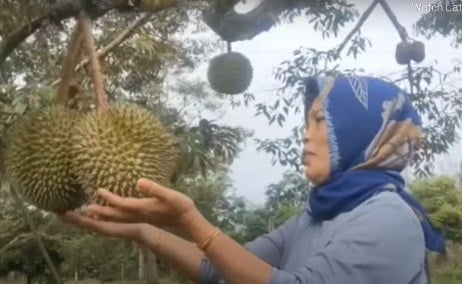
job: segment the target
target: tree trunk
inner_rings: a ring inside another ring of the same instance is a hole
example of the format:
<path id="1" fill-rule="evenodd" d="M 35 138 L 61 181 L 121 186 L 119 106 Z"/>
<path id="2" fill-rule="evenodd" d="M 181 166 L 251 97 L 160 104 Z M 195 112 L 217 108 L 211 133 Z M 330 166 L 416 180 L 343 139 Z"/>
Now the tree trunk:
<path id="1" fill-rule="evenodd" d="M 139 250 L 139 277 L 141 281 L 146 284 L 159 284 L 159 279 L 156 255 L 147 248 L 140 245 Z"/>
<path id="2" fill-rule="evenodd" d="M 124 282 L 125 280 L 125 267 L 124 263 L 121 263 L 121 281 Z"/>
<path id="3" fill-rule="evenodd" d="M 14 188 L 8 183 L 5 183 L 11 193 L 16 202 L 21 209 L 23 214 L 34 237 L 45 261 L 49 268 L 52 275 L 54 279 L 55 283 L 59 284 L 63 283 L 61 278 L 58 272 L 56 267 L 52 261 L 37 231 L 26 206 L 22 201 L 21 198 Z M 4 185 L 0 183 L 0 189 L 2 189 Z"/>

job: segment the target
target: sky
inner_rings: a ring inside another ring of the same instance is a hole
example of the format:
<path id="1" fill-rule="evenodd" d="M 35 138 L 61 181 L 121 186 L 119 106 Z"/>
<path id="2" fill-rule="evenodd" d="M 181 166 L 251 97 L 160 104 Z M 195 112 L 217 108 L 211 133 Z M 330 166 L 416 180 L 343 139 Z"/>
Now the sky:
<path id="1" fill-rule="evenodd" d="M 284 60 L 290 59 L 294 50 L 300 47 L 306 47 L 320 49 L 329 49 L 339 44 L 356 23 L 355 22 L 343 28 L 338 38 L 323 39 L 319 32 L 315 32 L 313 28 L 308 22 L 306 17 L 300 17 L 294 23 L 277 26 L 266 32 L 260 34 L 251 40 L 237 42 L 233 43 L 233 50 L 240 52 L 249 58 L 254 69 L 254 75 L 252 83 L 248 90 L 255 95 L 257 101 L 274 100 L 276 96 L 275 89 L 281 86 L 280 82 L 274 79 L 273 70 Z M 381 7 L 377 6 L 361 30 L 363 35 L 371 41 L 372 45 L 367 51 L 355 59 L 353 57 L 345 58 L 341 65 L 346 68 L 364 68 L 369 74 L 384 75 L 396 74 L 401 71 L 403 66 L 397 64 L 394 58 L 395 46 L 400 40 L 398 34 Z M 258 152 L 253 141 L 249 139 L 244 150 L 232 166 L 232 176 L 236 193 L 256 203 L 264 203 L 264 193 L 267 185 L 280 181 L 284 172 L 289 169 L 277 165 L 271 166 L 271 155 L 263 152 Z M 435 37 L 430 40 L 417 36 L 413 33 L 412 26 L 423 12 L 416 9 L 419 5 L 431 3 L 428 1 L 404 1 L 392 0 L 388 3 L 394 11 L 399 21 L 407 30 L 413 38 L 423 41 L 426 46 L 426 59 L 419 65 L 429 65 L 438 62 L 437 67 L 445 71 L 445 66 L 451 66 L 451 62 L 459 57 L 457 49 L 451 47 L 451 39 Z M 273 138 L 286 137 L 292 127 L 299 125 L 301 117 L 293 116 L 289 118 L 283 128 L 276 126 L 269 126 L 266 118 L 254 117 L 255 109 L 251 108 L 245 108 L 233 109 L 229 108 L 223 118 L 223 122 L 234 125 L 243 125 L 255 131 L 255 138 Z M 452 147 L 449 156 L 438 157 L 438 172 L 447 172 L 456 170 L 462 158 L 461 143 Z M 247 12 L 260 1 L 256 0 L 236 7 L 237 12 Z M 371 1 L 347 1 L 355 4 L 360 12 L 364 11 Z M 206 66 L 202 66 L 198 73 L 206 81 Z"/>

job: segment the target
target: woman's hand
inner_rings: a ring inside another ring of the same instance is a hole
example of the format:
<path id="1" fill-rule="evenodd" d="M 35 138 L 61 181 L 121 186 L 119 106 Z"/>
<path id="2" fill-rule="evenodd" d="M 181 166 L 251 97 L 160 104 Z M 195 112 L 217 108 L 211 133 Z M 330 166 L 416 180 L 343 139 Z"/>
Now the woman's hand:
<path id="1" fill-rule="evenodd" d="M 63 221 L 70 223 L 78 227 L 110 237 L 120 238 L 123 239 L 136 241 L 141 243 L 146 235 L 150 235 L 149 234 L 151 230 L 156 229 L 148 224 L 142 223 L 117 223 L 108 221 L 100 220 L 95 219 L 88 216 L 84 213 L 70 212 L 66 212 L 64 215 L 60 216 Z"/>
<path id="2" fill-rule="evenodd" d="M 148 179 L 143 178 L 138 181 L 138 189 L 146 198 L 138 198 L 122 197 L 103 189 L 98 190 L 98 195 L 110 205 L 106 206 L 93 204 L 89 206 L 87 210 L 88 214 L 92 215 L 97 219 L 113 222 L 134 223 L 148 223 L 160 227 L 178 227 L 182 228 L 188 224 L 193 217 L 197 215 L 197 210 L 192 200 L 185 195 L 177 191 L 166 188 Z"/>

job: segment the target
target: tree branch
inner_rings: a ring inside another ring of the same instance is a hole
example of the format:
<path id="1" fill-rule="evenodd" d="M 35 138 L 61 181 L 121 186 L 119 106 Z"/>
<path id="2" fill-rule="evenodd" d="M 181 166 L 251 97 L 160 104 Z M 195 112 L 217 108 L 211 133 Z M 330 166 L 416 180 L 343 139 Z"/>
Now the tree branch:
<path id="1" fill-rule="evenodd" d="M 63 20 L 77 15 L 81 7 L 77 4 L 81 1 L 56 1 L 60 5 L 55 6 L 50 12 L 44 15 L 34 19 L 30 22 L 21 27 L 15 31 L 2 41 L 0 45 L 0 67 L 12 51 L 39 28 L 44 25 L 50 22 L 59 23 Z"/>
<path id="2" fill-rule="evenodd" d="M 0 115 L 14 116 L 19 115 L 18 113 L 6 111 L 0 111 Z"/>
<path id="3" fill-rule="evenodd" d="M 19 241 L 19 240 L 22 236 L 20 235 L 15 237 L 4 245 L 0 250 L 0 255 L 3 255 L 5 251 L 6 251 L 11 247 L 17 242 Z"/>
<path id="4" fill-rule="evenodd" d="M 32 21 L 21 27 L 14 32 L 7 38 L 3 40 L 0 46 L 0 67 L 6 59 L 13 50 L 23 41 L 28 37 L 36 30 L 37 30 L 48 17 L 47 16 L 43 16 L 38 18 L 33 19 Z"/>
<path id="5" fill-rule="evenodd" d="M 3 255 L 7 250 L 13 246 L 19 241 L 22 239 L 30 237 L 32 235 L 29 233 L 23 233 L 25 234 L 18 235 L 9 241 L 2 247 L 0 249 L 0 255 Z"/>
<path id="6" fill-rule="evenodd" d="M 310 1 L 278 0 L 264 0 L 255 8 L 249 12 L 244 14 L 237 13 L 233 8 L 240 1 L 236 0 L 226 0 L 224 1 L 217 1 L 217 4 L 213 5 L 208 9 L 203 12 L 203 19 L 210 28 L 224 40 L 232 42 L 234 41 L 249 40 L 262 32 L 268 31 L 277 23 L 280 14 L 285 11 L 304 7 L 308 6 Z"/>
<path id="7" fill-rule="evenodd" d="M 21 199 L 15 188 L 8 184 L 11 193 L 16 202 L 20 207 L 31 231 L 46 262 L 49 267 L 51 273 L 57 284 L 62 284 L 63 282 L 59 275 L 58 271 L 52 261 L 50 256 L 47 251 L 43 242 L 35 226 L 27 208 Z"/>
<path id="8" fill-rule="evenodd" d="M 59 24 L 63 20 L 73 17 L 77 17 L 81 10 L 85 10 L 94 19 L 102 16 L 114 9 L 122 13 L 127 12 L 131 12 L 135 7 L 127 0 L 96 1 L 98 2 L 90 6 L 86 3 L 89 1 L 77 0 L 71 1 L 56 1 L 56 5 L 51 10 L 51 11 L 40 17 L 34 19 L 9 35 L 0 44 L 0 68 L 12 51 L 40 27 L 49 23 Z M 178 5 L 179 1 L 168 0 L 170 1 L 155 1 L 149 8 L 149 12 L 154 13 L 174 7 Z"/>
<path id="9" fill-rule="evenodd" d="M 338 47 L 335 54 L 339 55 L 343 49 L 356 32 L 358 32 L 372 12 L 376 6 L 380 1 L 381 0 L 374 0 L 373 2 L 366 10 L 362 15 L 358 21 L 356 25 L 348 34 Z"/>
<path id="10" fill-rule="evenodd" d="M 396 16 L 386 1 L 387 0 L 379 0 L 380 3 L 386 14 L 396 29 L 399 34 L 402 41 L 407 41 L 409 36 L 406 30 L 398 21 Z"/>
<path id="11" fill-rule="evenodd" d="M 127 39 L 133 34 L 135 30 L 146 23 L 150 20 L 151 14 L 145 14 L 139 18 L 135 21 L 118 35 L 108 44 L 102 48 L 97 51 L 98 58 L 104 57 Z M 87 65 L 90 62 L 88 57 L 83 60 L 76 66 L 74 71 L 76 72 Z M 53 87 L 60 83 L 60 79 L 55 80 L 52 84 Z"/>
<path id="12" fill-rule="evenodd" d="M 92 78 L 94 90 L 94 93 L 96 97 L 97 105 L 97 110 L 106 110 L 108 103 L 107 95 L 105 91 L 103 78 L 102 74 L 101 67 L 97 53 L 92 32 L 92 23 L 90 17 L 86 13 L 82 11 L 79 16 L 79 24 L 83 34 L 84 46 L 85 44 L 88 55 L 91 67 Z"/>
<path id="13" fill-rule="evenodd" d="M 61 84 L 59 85 L 56 97 L 56 104 L 66 104 L 69 98 L 69 88 L 73 78 L 75 65 L 78 59 L 80 53 L 80 49 L 82 41 L 82 33 L 79 24 L 77 23 L 74 30 L 70 40 L 67 53 L 65 56 L 61 72 Z"/>

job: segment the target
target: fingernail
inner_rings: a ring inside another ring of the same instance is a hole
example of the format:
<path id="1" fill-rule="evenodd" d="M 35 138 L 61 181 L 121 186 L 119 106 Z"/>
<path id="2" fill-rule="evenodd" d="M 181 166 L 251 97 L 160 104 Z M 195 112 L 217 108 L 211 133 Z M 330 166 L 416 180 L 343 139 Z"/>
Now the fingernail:
<path id="1" fill-rule="evenodd" d="M 108 194 L 109 192 L 109 191 L 103 188 L 99 188 L 97 191 L 97 196 L 103 196 Z"/>

